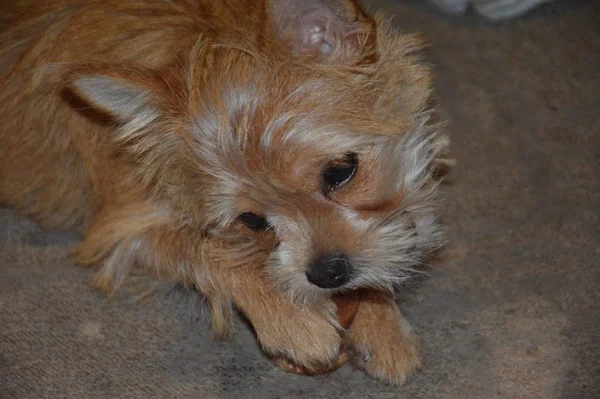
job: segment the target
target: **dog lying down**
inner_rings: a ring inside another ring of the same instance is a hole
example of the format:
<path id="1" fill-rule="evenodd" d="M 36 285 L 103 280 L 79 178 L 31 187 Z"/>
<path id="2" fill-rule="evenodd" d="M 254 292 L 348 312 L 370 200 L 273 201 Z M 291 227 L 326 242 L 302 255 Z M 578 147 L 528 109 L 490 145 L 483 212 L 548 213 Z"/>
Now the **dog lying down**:
<path id="1" fill-rule="evenodd" d="M 382 16 L 370 17 L 350 0 L 128 0 L 5 0 L 0 5 L 3 21 L 0 36 L 0 74 L 4 86 L 0 94 L 0 203 L 16 208 L 48 228 L 78 230 L 83 238 L 73 256 L 77 263 L 98 268 L 92 286 L 111 294 L 135 267 L 153 276 L 194 287 L 209 298 L 215 334 L 222 336 L 229 330 L 234 308 L 239 310 L 251 321 L 263 350 L 286 370 L 310 374 L 332 370 L 350 359 L 370 375 L 387 383 L 401 383 L 420 365 L 415 337 L 394 301 L 393 293 L 444 239 L 436 217 L 440 205 L 437 172 L 450 161 L 444 158 L 449 141 L 430 120 L 431 73 L 418 57 L 419 40 L 392 32 Z"/>

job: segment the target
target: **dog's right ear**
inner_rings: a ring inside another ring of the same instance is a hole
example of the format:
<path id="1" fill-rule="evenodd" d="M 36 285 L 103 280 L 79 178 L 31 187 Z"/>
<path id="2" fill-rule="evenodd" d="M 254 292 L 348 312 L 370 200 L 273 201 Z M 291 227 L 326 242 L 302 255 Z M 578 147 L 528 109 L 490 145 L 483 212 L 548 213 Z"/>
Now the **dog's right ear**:
<path id="1" fill-rule="evenodd" d="M 376 25 L 353 0 L 267 0 L 267 13 L 269 18 L 270 28 L 277 38 L 284 43 L 296 54 L 307 54 L 315 56 L 323 62 L 329 63 L 354 64 L 367 62 L 374 59 L 376 47 Z"/>

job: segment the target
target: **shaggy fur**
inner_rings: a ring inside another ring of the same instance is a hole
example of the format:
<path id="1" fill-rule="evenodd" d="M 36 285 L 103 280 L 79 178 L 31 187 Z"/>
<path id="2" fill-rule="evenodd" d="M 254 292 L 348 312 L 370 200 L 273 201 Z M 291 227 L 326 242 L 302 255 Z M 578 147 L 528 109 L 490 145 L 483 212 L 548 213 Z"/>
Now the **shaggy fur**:
<path id="1" fill-rule="evenodd" d="M 401 382 L 419 365 L 414 338 L 389 294 L 443 240 L 434 214 L 439 202 L 435 174 L 448 142 L 429 122 L 430 73 L 413 53 L 420 47 L 417 38 L 392 34 L 381 18 L 371 19 L 352 2 L 343 0 L 219 0 L 53 0 L 26 0 L 1 3 L 0 74 L 4 86 L 0 94 L 0 203 L 15 207 L 49 228 L 79 229 L 83 239 L 74 256 L 78 264 L 98 266 L 94 286 L 112 292 L 136 266 L 155 276 L 196 287 L 210 299 L 215 332 L 221 336 L 227 332 L 233 307 L 241 310 L 253 324 L 260 344 L 269 355 L 282 356 L 300 366 L 315 370 L 335 363 L 345 338 L 368 373 L 387 382 Z M 354 268 L 351 281 L 337 289 L 322 289 L 308 282 L 305 267 L 320 255 L 347 253 Z M 358 154 L 359 165 L 353 180 L 337 190 L 323 190 L 323 168 L 350 153 Z M 345 334 L 337 318 L 332 295 L 365 288 L 354 322 Z M 269 229 L 258 232 L 247 228 L 238 216 L 247 211 L 266 217 Z"/>

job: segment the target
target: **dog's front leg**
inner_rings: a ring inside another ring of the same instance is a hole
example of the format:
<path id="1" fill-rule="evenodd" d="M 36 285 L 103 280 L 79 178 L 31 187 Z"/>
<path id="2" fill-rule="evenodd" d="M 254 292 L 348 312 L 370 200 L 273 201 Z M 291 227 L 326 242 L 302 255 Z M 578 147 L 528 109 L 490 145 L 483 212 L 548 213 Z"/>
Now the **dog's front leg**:
<path id="1" fill-rule="evenodd" d="M 266 353 L 275 358 L 289 360 L 295 366 L 307 373 L 318 372 L 336 367 L 342 343 L 341 328 L 337 319 L 335 304 L 331 301 L 327 301 L 313 308 L 301 307 L 292 302 L 291 298 L 284 294 L 275 290 L 266 280 L 261 270 L 242 267 L 218 272 L 218 280 L 226 285 L 226 295 L 230 295 L 234 303 L 247 317 L 254 327 L 259 342 Z M 278 362 L 283 368 L 291 369 Z M 223 291 L 216 295 L 221 296 Z"/>
<path id="2" fill-rule="evenodd" d="M 405 381 L 421 364 L 418 356 L 417 339 L 411 328 L 401 314 L 391 295 L 387 293 L 375 291 L 365 291 L 359 297 L 360 303 L 352 324 L 347 332 L 348 342 L 354 354 L 354 363 L 365 370 L 368 374 L 380 380 L 394 384 L 399 384 Z"/>
<path id="3" fill-rule="evenodd" d="M 76 259 L 79 263 L 91 265 L 102 265 L 94 280 L 94 286 L 108 292 L 123 279 L 135 263 L 153 275 L 187 285 L 194 285 L 210 299 L 213 316 L 213 327 L 218 336 L 227 332 L 232 305 L 241 310 L 253 325 L 260 345 L 270 356 L 287 359 L 306 370 L 316 372 L 331 367 L 337 360 L 343 340 L 333 301 L 326 301 L 312 308 L 297 306 L 289 296 L 276 290 L 267 280 L 260 265 L 244 265 L 232 267 L 225 261 L 219 261 L 220 253 L 226 252 L 221 241 L 200 236 L 195 232 L 179 226 L 170 217 L 157 209 L 151 204 L 137 204 L 110 212 L 105 212 L 95 220 L 76 252 Z"/>

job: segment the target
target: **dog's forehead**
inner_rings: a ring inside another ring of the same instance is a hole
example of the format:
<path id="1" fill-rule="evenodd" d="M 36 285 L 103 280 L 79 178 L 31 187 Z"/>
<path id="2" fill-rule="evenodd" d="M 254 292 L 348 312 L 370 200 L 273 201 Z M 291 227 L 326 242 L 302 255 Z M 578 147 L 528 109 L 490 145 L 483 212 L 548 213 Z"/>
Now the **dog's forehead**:
<path id="1" fill-rule="evenodd" d="M 304 71 L 294 71 L 278 76 L 274 72 L 258 70 L 215 82 L 192 107 L 196 110 L 192 130 L 201 165 L 216 182 L 210 202 L 220 209 L 219 214 L 226 214 L 231 221 L 241 212 L 252 210 L 259 212 L 288 207 L 296 195 L 311 202 L 321 188 L 321 173 L 328 162 L 343 157 L 349 152 L 356 152 L 362 155 L 368 148 L 383 148 L 388 146 L 398 125 L 379 115 L 373 109 L 373 92 L 369 93 L 361 84 L 360 80 L 349 75 L 329 77 Z"/>

